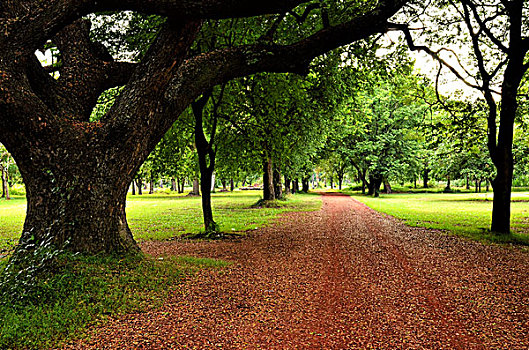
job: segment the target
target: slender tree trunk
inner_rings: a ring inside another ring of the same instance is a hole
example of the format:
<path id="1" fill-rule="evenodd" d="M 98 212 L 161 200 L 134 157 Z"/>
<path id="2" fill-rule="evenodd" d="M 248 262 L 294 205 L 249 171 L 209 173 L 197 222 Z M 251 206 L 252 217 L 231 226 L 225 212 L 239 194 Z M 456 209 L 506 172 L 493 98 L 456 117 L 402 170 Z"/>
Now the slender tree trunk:
<path id="1" fill-rule="evenodd" d="M 185 177 L 179 178 L 177 176 L 177 179 L 178 183 L 177 184 L 179 194 L 184 193 L 185 189 L 186 178 Z"/>
<path id="2" fill-rule="evenodd" d="M 391 194 L 392 192 L 391 184 L 390 184 L 388 180 L 384 178 L 383 183 L 384 181 L 384 189 L 386 193 L 387 194 Z"/>
<path id="3" fill-rule="evenodd" d="M 154 192 L 154 180 L 151 176 L 149 183 L 149 194 L 153 194 Z"/>
<path id="4" fill-rule="evenodd" d="M 290 194 L 291 192 L 291 179 L 287 176 L 285 174 L 284 178 L 285 186 L 285 194 Z"/>
<path id="5" fill-rule="evenodd" d="M 380 195 L 380 187 L 382 184 L 383 180 L 382 176 L 378 175 L 377 175 L 373 177 L 373 196 L 375 197 L 379 197 Z"/>
<path id="6" fill-rule="evenodd" d="M 430 169 L 429 168 L 425 166 L 423 172 L 423 188 L 428 188 L 429 176 Z"/>
<path id="7" fill-rule="evenodd" d="M 451 192 L 451 178 L 449 174 L 447 177 L 447 184 L 444 190 L 446 192 Z"/>
<path id="8" fill-rule="evenodd" d="M 211 203 L 211 189 L 212 175 L 213 171 L 206 166 L 204 168 L 201 164 L 201 178 L 200 187 L 202 194 L 201 199 L 202 205 L 203 217 L 206 235 L 210 235 L 218 231 L 218 227 L 213 218 L 212 208 Z"/>
<path id="9" fill-rule="evenodd" d="M 222 191 L 226 192 L 228 191 L 227 186 L 227 181 L 223 179 L 221 182 L 222 186 Z"/>
<path id="10" fill-rule="evenodd" d="M 273 170 L 273 180 L 274 192 L 276 199 L 279 199 L 283 197 L 283 192 L 281 180 L 281 174 L 278 168 L 274 167 Z"/>
<path id="11" fill-rule="evenodd" d="M 131 185 L 132 195 L 136 195 L 135 181 L 133 180 L 131 183 Z"/>
<path id="12" fill-rule="evenodd" d="M 466 178 L 466 189 L 469 190 L 470 190 L 470 187 L 469 176 L 467 173 Z"/>
<path id="13" fill-rule="evenodd" d="M 235 186 L 233 178 L 231 178 L 230 181 L 230 192 L 233 192 L 235 190 Z"/>
<path id="14" fill-rule="evenodd" d="M 198 178 L 194 177 L 196 178 L 193 178 L 193 182 L 192 191 L 191 190 L 190 195 L 199 196 L 200 194 L 200 184 Z"/>
<path id="15" fill-rule="evenodd" d="M 333 177 L 331 175 L 330 180 L 330 185 L 331 189 L 334 189 Z"/>
<path id="16" fill-rule="evenodd" d="M 10 200 L 9 188 L 8 177 L 7 168 L 3 166 L 1 167 L 2 187 L 2 197 L 6 199 L 6 200 Z"/>
<path id="17" fill-rule="evenodd" d="M 210 191 L 211 193 L 215 193 L 216 185 L 216 175 L 214 171 L 213 172 L 211 175 L 211 184 Z"/>
<path id="18" fill-rule="evenodd" d="M 4 168 L 2 174 L 3 187 L 5 190 L 5 199 L 7 200 L 11 200 L 9 188 L 8 173 L 6 168 Z"/>
<path id="19" fill-rule="evenodd" d="M 200 185 L 202 193 L 202 207 L 205 232 L 208 237 L 219 234 L 219 229 L 213 218 L 211 199 L 211 194 L 215 188 L 215 166 L 216 154 L 213 147 L 216 128 L 216 121 L 213 122 L 212 133 L 210 141 L 208 143 L 203 130 L 203 114 L 204 108 L 212 93 L 208 92 L 199 99 L 192 103 L 192 108 L 195 119 L 195 143 L 198 155 L 201 181 Z"/>
<path id="20" fill-rule="evenodd" d="M 300 180 L 297 179 L 293 180 L 292 185 L 292 192 L 293 194 L 299 192 L 299 181 Z"/>
<path id="21" fill-rule="evenodd" d="M 272 200 L 276 199 L 274 186 L 273 181 L 273 167 L 272 160 L 269 156 L 265 156 L 263 163 L 263 200 Z"/>
<path id="22" fill-rule="evenodd" d="M 4 179 L 4 166 L 0 165 L 1 174 L 2 180 L 2 198 L 5 198 L 6 194 L 6 189 Z"/>
<path id="23" fill-rule="evenodd" d="M 137 179 L 136 182 L 138 189 L 138 195 L 142 195 L 143 188 L 143 184 L 142 179 Z"/>
<path id="24" fill-rule="evenodd" d="M 309 189 L 309 183 L 310 177 L 306 177 L 302 178 L 302 191 L 306 193 L 308 193 Z"/>
<path id="25" fill-rule="evenodd" d="M 374 195 L 375 191 L 374 190 L 375 184 L 374 186 L 374 181 L 375 181 L 373 176 L 371 175 L 369 175 L 369 182 L 367 184 L 368 190 L 367 195 L 370 196 Z"/>

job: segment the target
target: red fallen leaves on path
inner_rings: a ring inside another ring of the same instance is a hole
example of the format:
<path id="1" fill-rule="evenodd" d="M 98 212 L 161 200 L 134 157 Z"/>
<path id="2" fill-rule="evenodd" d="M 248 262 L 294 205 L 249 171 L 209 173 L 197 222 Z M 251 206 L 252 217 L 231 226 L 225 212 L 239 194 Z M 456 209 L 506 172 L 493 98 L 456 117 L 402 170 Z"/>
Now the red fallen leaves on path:
<path id="1" fill-rule="evenodd" d="M 209 242 L 148 242 L 143 245 L 144 252 L 155 255 L 190 255 L 230 260 L 235 263 L 226 269 L 201 271 L 178 288 L 159 310 L 124 316 L 94 330 L 89 341 L 68 346 L 72 348 L 203 349 L 435 349 L 529 349 L 529 254 L 521 249 L 482 244 L 464 240 L 435 231 L 408 227 L 396 220 L 377 213 L 347 196 L 329 194 L 323 196 L 323 209 L 318 212 L 286 214 L 276 226 L 256 231 L 246 238 L 237 241 Z"/>

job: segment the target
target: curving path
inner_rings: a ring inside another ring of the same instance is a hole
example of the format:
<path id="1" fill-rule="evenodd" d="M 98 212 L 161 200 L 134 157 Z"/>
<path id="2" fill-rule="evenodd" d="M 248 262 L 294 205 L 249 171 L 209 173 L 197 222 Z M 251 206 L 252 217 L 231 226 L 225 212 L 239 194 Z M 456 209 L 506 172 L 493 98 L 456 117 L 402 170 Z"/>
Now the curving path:
<path id="1" fill-rule="evenodd" d="M 335 194 L 324 194 L 322 211 L 286 214 L 275 226 L 256 231 L 247 238 L 236 241 L 212 242 L 150 242 L 143 245 L 144 251 L 156 255 L 182 254 L 233 260 L 233 265 L 227 269 L 202 271 L 179 287 L 160 309 L 111 320 L 106 326 L 93 330 L 90 342 L 71 345 L 70 348 L 207 349 L 529 349 L 529 252 L 523 249 L 486 245 L 457 238 L 435 231 L 408 227 L 396 220 L 377 213 L 347 196 Z"/>

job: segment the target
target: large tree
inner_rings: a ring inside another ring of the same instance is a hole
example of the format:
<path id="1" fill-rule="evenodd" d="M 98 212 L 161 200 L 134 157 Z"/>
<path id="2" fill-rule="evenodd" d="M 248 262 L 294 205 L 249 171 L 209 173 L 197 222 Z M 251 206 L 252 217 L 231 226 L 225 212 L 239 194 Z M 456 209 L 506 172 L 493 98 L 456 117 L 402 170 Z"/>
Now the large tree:
<path id="1" fill-rule="evenodd" d="M 21 0 L 0 2 L 0 139 L 16 160 L 27 188 L 28 209 L 21 241 L 28 245 L 49 236 L 57 246 L 69 242 L 71 250 L 93 253 L 134 251 L 138 249 L 127 224 L 125 206 L 127 189 L 140 166 L 181 113 L 204 92 L 216 85 L 234 78 L 263 71 L 306 73 L 311 59 L 332 49 L 387 30 L 388 20 L 405 4 L 405 0 L 362 3 L 338 1 L 339 6 L 347 5 L 348 10 L 329 20 L 325 15 L 307 16 L 316 29 L 309 33 L 301 32 L 299 38 L 285 43 L 274 39 L 280 18 L 288 12 L 299 12 L 307 9 L 309 1 L 297 0 L 201 0 L 195 1 L 171 0 L 113 0 L 105 1 L 83 0 Z M 115 62 L 102 45 L 91 41 L 89 36 L 90 24 L 83 16 L 100 11 L 129 10 L 168 17 L 140 63 Z M 280 17 L 264 16 L 262 20 L 270 22 L 269 35 L 254 43 L 192 55 L 190 50 L 204 20 L 265 15 L 276 14 Z M 50 68 L 43 68 L 33 53 L 51 40 L 60 53 L 59 79 L 49 75 Z M 111 109 L 96 123 L 89 119 L 100 93 L 114 86 L 125 86 Z M 324 12 L 327 6 L 319 6 L 314 11 Z"/>

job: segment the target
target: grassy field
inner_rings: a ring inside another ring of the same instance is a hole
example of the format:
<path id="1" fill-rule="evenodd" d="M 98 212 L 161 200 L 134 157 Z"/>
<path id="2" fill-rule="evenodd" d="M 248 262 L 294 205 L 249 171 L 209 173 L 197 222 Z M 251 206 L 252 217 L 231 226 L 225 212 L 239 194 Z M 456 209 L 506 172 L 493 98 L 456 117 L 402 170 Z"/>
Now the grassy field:
<path id="1" fill-rule="evenodd" d="M 129 196 L 127 204 L 127 215 L 130 226 L 137 240 L 167 239 L 187 233 L 196 233 L 203 229 L 202 215 L 200 197 L 191 197 L 159 194 L 157 195 Z M 291 211 L 316 210 L 321 207 L 321 197 L 313 194 L 298 194 L 290 196 L 287 201 L 278 201 L 280 208 L 255 208 L 251 207 L 261 198 L 261 191 L 235 191 L 233 192 L 216 193 L 212 195 L 212 204 L 214 217 L 223 232 L 238 232 L 255 229 L 267 224 L 284 212 Z"/>
<path id="2" fill-rule="evenodd" d="M 46 270 L 34 277 L 33 270 L 34 262 L 28 263 L 29 269 L 3 270 L 8 264 L 8 259 L 0 259 L 0 271 L 5 270 L 0 277 L 0 349 L 31 349 L 54 348 L 65 340 L 83 337 L 88 326 L 113 315 L 138 311 L 158 306 L 169 292 L 179 288 L 179 282 L 183 277 L 203 268 L 223 268 L 228 262 L 190 257 L 168 257 L 161 260 L 143 256 L 121 257 L 94 257 L 72 256 L 67 254 L 61 256 L 51 274 Z M 168 239 L 182 234 L 199 232 L 202 228 L 202 215 L 199 197 L 187 197 L 180 195 L 154 194 L 156 195 L 128 196 L 127 213 L 131 228 L 137 240 Z M 233 193 L 218 193 L 213 195 L 214 215 L 224 232 L 240 232 L 257 228 L 270 223 L 282 213 L 288 211 L 316 210 L 321 207 L 321 196 L 312 194 L 295 194 L 286 201 L 278 201 L 278 208 L 253 208 L 254 204 L 260 199 L 261 191 L 237 191 Z M 0 201 L 0 251 L 14 244 L 21 233 L 25 212 L 26 203 L 24 198 L 17 198 L 10 201 Z M 42 251 L 36 261 L 47 255 L 49 251 Z"/>
<path id="3" fill-rule="evenodd" d="M 505 237 L 499 237 L 490 233 L 489 229 L 491 220 L 492 202 L 493 197 L 490 193 L 456 193 L 452 194 L 436 193 L 404 194 L 398 193 L 387 195 L 382 193 L 380 198 L 369 197 L 353 193 L 349 193 L 356 199 L 376 210 L 404 220 L 408 225 L 447 230 L 458 235 L 486 242 L 529 244 L 529 192 L 514 192 L 512 198 L 512 223 L 513 233 Z"/>
<path id="4" fill-rule="evenodd" d="M 196 233 L 203 229 L 202 215 L 200 197 L 188 197 L 184 195 L 168 194 L 145 194 L 141 196 L 133 196 L 129 195 L 127 203 L 127 216 L 130 227 L 137 241 L 159 239 L 167 239 L 187 233 Z M 288 201 L 279 201 L 280 208 L 255 208 L 251 207 L 261 198 L 262 193 L 258 191 L 237 191 L 212 194 L 214 217 L 223 232 L 238 232 L 255 229 L 267 224 L 281 213 L 288 211 L 318 210 L 321 206 L 321 200 L 318 195 L 310 194 L 298 194 L 290 196 Z M 21 234 L 26 208 L 26 200 L 22 197 L 18 197 L 10 201 L 0 200 L 0 251 L 8 248 L 17 241 Z"/>

